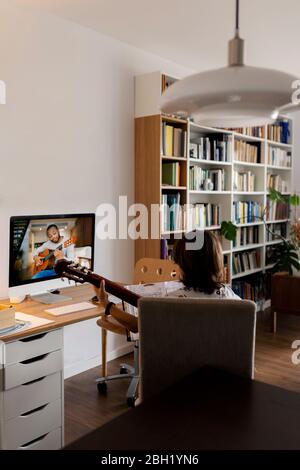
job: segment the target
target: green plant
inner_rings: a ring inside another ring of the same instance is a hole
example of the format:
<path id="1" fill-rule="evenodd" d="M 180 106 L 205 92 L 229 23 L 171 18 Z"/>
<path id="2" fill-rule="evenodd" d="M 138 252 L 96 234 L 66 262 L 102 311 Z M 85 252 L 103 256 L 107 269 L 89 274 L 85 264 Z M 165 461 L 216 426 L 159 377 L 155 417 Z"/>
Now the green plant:
<path id="1" fill-rule="evenodd" d="M 294 237 L 290 240 L 272 231 L 266 222 L 266 218 L 267 206 L 263 210 L 262 216 L 260 218 L 264 223 L 266 229 L 275 239 L 279 239 L 283 242 L 279 244 L 275 248 L 270 260 L 274 265 L 273 272 L 286 271 L 292 274 L 294 268 L 300 272 L 300 263 L 298 253 L 298 243 L 296 243 Z M 300 202 L 300 197 L 296 194 L 285 196 L 278 191 L 272 188 L 269 188 L 269 200 L 273 202 L 279 202 L 289 204 L 295 209 L 295 218 L 296 216 L 296 209 Z M 221 225 L 221 233 L 227 240 L 232 241 L 236 240 L 237 228 L 231 221 L 223 221 Z"/>

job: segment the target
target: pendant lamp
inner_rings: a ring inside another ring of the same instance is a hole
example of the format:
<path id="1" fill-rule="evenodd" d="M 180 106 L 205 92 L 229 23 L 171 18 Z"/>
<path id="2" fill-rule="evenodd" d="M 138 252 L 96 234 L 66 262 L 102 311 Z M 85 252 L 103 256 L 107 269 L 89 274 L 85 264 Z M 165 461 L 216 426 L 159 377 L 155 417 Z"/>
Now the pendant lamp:
<path id="1" fill-rule="evenodd" d="M 259 126 L 271 123 L 275 121 L 281 109 L 292 110 L 296 108 L 291 103 L 293 90 L 292 85 L 298 78 L 285 72 L 260 67 L 248 66 L 244 64 L 244 40 L 239 37 L 239 0 L 236 0 L 236 11 L 235 36 L 229 43 L 228 66 L 204 72 L 197 73 L 177 81 L 164 92 L 161 99 L 161 111 L 167 114 L 172 114 L 190 118 L 203 125 L 217 127 L 242 127 Z"/>

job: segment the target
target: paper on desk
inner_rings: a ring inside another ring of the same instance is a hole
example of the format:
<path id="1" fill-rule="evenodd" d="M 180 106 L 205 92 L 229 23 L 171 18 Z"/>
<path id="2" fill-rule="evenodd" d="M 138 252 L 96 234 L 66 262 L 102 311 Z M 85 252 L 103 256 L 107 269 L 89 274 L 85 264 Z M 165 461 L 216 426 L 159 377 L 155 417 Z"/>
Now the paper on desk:
<path id="1" fill-rule="evenodd" d="M 30 322 L 30 324 L 25 326 L 22 329 L 22 331 L 25 330 L 29 328 L 34 328 L 48 324 L 52 323 L 55 321 L 46 319 L 31 315 L 26 314 L 22 312 L 16 312 L 15 316 L 17 320 L 25 321 L 26 322 Z"/>

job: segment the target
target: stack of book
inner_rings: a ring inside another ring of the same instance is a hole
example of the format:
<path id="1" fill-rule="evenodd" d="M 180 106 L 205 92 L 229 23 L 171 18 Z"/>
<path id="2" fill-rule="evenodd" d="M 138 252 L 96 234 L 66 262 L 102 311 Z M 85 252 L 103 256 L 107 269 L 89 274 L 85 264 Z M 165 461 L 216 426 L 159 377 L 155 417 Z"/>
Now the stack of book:
<path id="1" fill-rule="evenodd" d="M 286 238 L 287 236 L 287 224 L 285 223 L 276 223 L 274 224 L 269 224 L 268 229 L 266 229 L 266 241 L 268 242 L 276 240 L 279 240 L 280 236 Z"/>
<path id="2" fill-rule="evenodd" d="M 165 122 L 162 122 L 162 147 L 161 151 L 163 156 L 184 157 L 184 159 L 187 155 L 187 131 L 179 127 L 176 127 Z"/>
<path id="3" fill-rule="evenodd" d="M 244 172 L 239 172 L 235 170 L 234 173 L 233 187 L 234 191 L 240 191 L 251 192 L 255 191 L 255 174 L 250 171 Z"/>
<path id="4" fill-rule="evenodd" d="M 267 178 L 267 187 L 268 189 L 272 188 L 273 189 L 280 192 L 287 192 L 288 190 L 288 186 L 287 181 L 282 179 L 281 175 L 276 174 L 272 174 L 268 173 Z"/>
<path id="5" fill-rule="evenodd" d="M 283 119 L 271 125 L 268 125 L 267 132 L 267 137 L 269 140 L 276 141 L 276 142 L 288 144 L 289 142 L 290 132 L 289 123 L 288 119 Z"/>
<path id="6" fill-rule="evenodd" d="M 291 152 L 277 147 L 269 147 L 268 152 L 268 165 L 287 167 L 291 167 Z"/>
<path id="7" fill-rule="evenodd" d="M 269 197 L 267 200 L 266 213 L 266 218 L 268 221 L 279 220 L 284 220 L 289 218 L 290 211 L 290 207 L 288 202 L 270 201 Z"/>
<path id="8" fill-rule="evenodd" d="M 256 269 L 260 267 L 261 261 L 260 250 L 254 250 L 252 251 L 247 251 L 234 254 L 233 255 L 233 259 L 232 264 L 233 274 L 237 274 L 249 271 Z"/>
<path id="9" fill-rule="evenodd" d="M 233 131 L 237 133 L 255 137 L 264 138 L 265 134 L 265 132 L 264 127 L 242 127 L 240 128 L 230 128 L 227 130 L 232 131 Z"/>
<path id="10" fill-rule="evenodd" d="M 254 276 L 250 276 L 247 278 L 247 282 L 243 281 L 233 281 L 232 286 L 233 291 L 241 298 L 247 300 L 251 300 L 255 302 L 260 302 L 265 300 L 267 295 L 266 294 L 266 280 L 264 274 L 257 274 Z"/>
<path id="11" fill-rule="evenodd" d="M 180 204 L 180 193 L 174 194 L 163 194 L 162 197 L 161 223 L 163 233 L 164 232 L 175 231 L 180 230 L 184 230 L 186 225 L 185 214 L 185 210 Z"/>
<path id="12" fill-rule="evenodd" d="M 245 141 L 237 140 L 235 140 L 235 160 L 239 161 L 243 161 L 249 163 L 261 163 L 260 154 L 260 144 L 250 144 Z"/>
<path id="13" fill-rule="evenodd" d="M 237 248 L 251 244 L 258 244 L 259 242 L 259 226 L 252 226 L 248 227 L 241 227 L 237 228 L 237 231 L 236 238 L 233 243 L 233 247 Z"/>
<path id="14" fill-rule="evenodd" d="M 252 223 L 261 221 L 263 213 L 263 205 L 261 202 L 253 201 L 234 201 L 233 204 L 234 223 L 241 224 Z"/>
<path id="15" fill-rule="evenodd" d="M 207 203 L 201 203 L 193 205 L 189 210 L 190 214 L 190 224 L 193 229 L 203 229 L 209 227 L 220 225 L 221 217 L 221 210 L 219 205 Z"/>
<path id="16" fill-rule="evenodd" d="M 190 190 L 204 190 L 225 191 L 225 173 L 224 169 L 216 169 L 212 170 L 208 169 L 204 169 L 198 166 L 190 166 Z"/>
<path id="17" fill-rule="evenodd" d="M 163 162 L 162 167 L 162 185 L 179 186 L 180 186 L 180 164 L 179 162 L 175 162 L 169 163 Z"/>
<path id="18" fill-rule="evenodd" d="M 226 162 L 230 160 L 231 150 L 231 140 L 230 136 L 221 134 L 219 135 L 212 135 L 208 137 L 202 137 L 195 142 L 190 144 L 190 158 L 206 160 L 211 161 L 221 161 Z"/>

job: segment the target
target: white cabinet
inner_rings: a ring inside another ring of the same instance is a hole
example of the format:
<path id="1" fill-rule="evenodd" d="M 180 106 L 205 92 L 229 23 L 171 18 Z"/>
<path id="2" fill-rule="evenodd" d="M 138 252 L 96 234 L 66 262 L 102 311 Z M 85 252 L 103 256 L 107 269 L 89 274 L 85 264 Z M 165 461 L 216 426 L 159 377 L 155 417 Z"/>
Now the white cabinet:
<path id="1" fill-rule="evenodd" d="M 62 328 L 52 331 L 1 344 L 2 354 L 2 361 L 0 372 L 0 449 L 47 450 L 60 449 L 63 445 L 63 421 L 64 407 L 63 384 L 63 333 Z"/>

